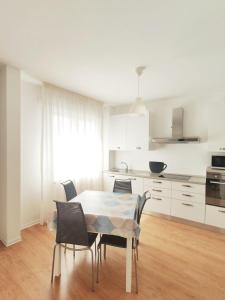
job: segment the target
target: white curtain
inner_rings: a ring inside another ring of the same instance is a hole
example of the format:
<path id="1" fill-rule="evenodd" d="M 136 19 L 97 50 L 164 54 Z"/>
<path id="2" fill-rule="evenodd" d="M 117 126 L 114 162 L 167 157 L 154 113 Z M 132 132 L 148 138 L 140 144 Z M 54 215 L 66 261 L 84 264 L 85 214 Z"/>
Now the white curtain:
<path id="1" fill-rule="evenodd" d="M 65 180 L 70 179 L 74 181 L 78 192 L 88 189 L 93 189 L 100 190 L 102 187 L 102 118 L 103 108 L 102 103 L 50 85 L 46 85 L 43 89 L 43 111 L 42 134 L 42 195 L 41 218 L 41 224 L 48 222 L 51 218 L 52 212 L 55 206 L 52 200 L 61 200 L 62 195 L 59 191 L 60 183 Z"/>

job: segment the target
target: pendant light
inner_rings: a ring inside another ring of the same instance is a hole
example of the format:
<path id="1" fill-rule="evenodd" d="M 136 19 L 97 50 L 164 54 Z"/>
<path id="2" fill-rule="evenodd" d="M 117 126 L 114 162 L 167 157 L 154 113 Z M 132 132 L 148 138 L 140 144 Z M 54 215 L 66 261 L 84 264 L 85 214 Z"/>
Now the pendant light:
<path id="1" fill-rule="evenodd" d="M 147 68 L 144 66 L 138 66 L 136 69 L 137 76 L 138 82 L 138 95 L 134 103 L 131 105 L 130 110 L 130 114 L 137 115 L 145 115 L 149 112 L 148 111 L 145 104 L 143 100 L 140 96 L 140 78 L 143 73 L 143 71 Z"/>

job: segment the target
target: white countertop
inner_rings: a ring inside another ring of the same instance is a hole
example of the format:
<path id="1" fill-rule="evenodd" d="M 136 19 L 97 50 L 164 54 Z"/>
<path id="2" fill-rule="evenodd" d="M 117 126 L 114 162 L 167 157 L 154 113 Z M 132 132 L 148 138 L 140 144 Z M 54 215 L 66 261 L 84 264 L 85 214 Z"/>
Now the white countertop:
<path id="1" fill-rule="evenodd" d="M 147 171 L 135 170 L 128 170 L 128 172 L 127 172 L 124 170 L 117 170 L 111 169 L 113 170 L 106 170 L 103 172 L 118 175 L 132 176 L 146 178 L 151 179 L 158 178 L 161 180 L 171 181 L 180 182 L 185 182 L 204 185 L 206 182 L 206 178 L 205 176 L 201 176 L 184 174 L 172 174 L 175 175 L 182 175 L 189 176 L 191 177 L 187 180 L 178 179 L 168 178 L 159 177 L 159 174 L 157 174 L 151 173 Z"/>

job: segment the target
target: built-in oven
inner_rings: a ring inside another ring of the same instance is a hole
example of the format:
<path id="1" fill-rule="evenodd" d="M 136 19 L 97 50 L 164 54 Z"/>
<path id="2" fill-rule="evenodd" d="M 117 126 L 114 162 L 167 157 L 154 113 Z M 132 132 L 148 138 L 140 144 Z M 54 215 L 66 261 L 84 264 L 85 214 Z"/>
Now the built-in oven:
<path id="1" fill-rule="evenodd" d="M 220 169 L 225 169 L 225 155 L 212 155 L 211 160 L 211 168 Z"/>
<path id="2" fill-rule="evenodd" d="M 225 207 L 225 170 L 224 172 L 220 171 L 216 172 L 212 171 L 208 171 L 207 173 L 206 184 L 206 204 L 215 206 L 224 207 Z"/>

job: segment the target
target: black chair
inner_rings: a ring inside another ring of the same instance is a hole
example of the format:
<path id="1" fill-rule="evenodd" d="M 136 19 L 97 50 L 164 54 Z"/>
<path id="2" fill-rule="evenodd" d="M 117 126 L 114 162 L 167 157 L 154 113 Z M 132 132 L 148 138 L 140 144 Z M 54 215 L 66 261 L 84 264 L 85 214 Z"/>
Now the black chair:
<path id="1" fill-rule="evenodd" d="M 116 247 L 123 248 L 127 248 L 127 240 L 126 238 L 114 235 L 103 234 L 100 239 L 97 249 L 98 254 L 97 265 L 97 282 L 99 282 L 99 262 L 100 258 L 99 251 L 101 249 L 101 245 L 104 245 L 104 250 L 106 251 L 106 245 Z M 145 205 L 147 200 L 151 198 L 151 196 L 147 197 L 148 191 L 144 193 L 142 197 L 139 196 L 138 200 L 136 217 L 138 225 L 139 223 L 140 225 L 141 216 Z M 136 262 L 138 258 L 138 248 L 139 240 L 138 240 L 134 238 L 132 240 L 132 245 L 134 262 L 135 270 L 136 288 L 136 292 L 138 292 L 137 268 L 137 266 Z M 104 257 L 106 260 L 106 253 L 105 251 L 104 253 Z"/>
<path id="2" fill-rule="evenodd" d="M 114 182 L 113 192 L 122 193 L 131 193 L 132 195 L 132 189 L 131 180 L 124 180 L 116 179 Z"/>
<path id="3" fill-rule="evenodd" d="M 74 184 L 71 180 L 67 180 L 67 181 L 60 183 L 63 185 L 65 192 L 66 196 L 66 200 L 69 201 L 77 196 L 76 188 L 75 188 Z"/>
<path id="4" fill-rule="evenodd" d="M 88 250 L 91 252 L 92 264 L 92 289 L 94 292 L 94 268 L 93 251 L 91 248 L 96 240 L 97 234 L 95 233 L 88 233 L 86 226 L 85 218 L 81 204 L 77 202 L 59 202 L 55 201 L 57 209 L 57 222 L 56 243 L 53 252 L 53 259 L 52 266 L 51 283 L 53 280 L 54 270 L 55 254 L 56 246 L 59 245 L 64 247 L 64 244 L 70 244 L 75 245 L 82 246 L 82 248 L 71 248 L 67 247 L 67 249 L 75 251 L 81 251 Z"/>
<path id="5" fill-rule="evenodd" d="M 76 187 L 75 189 L 74 183 L 70 180 L 66 180 L 68 181 L 61 182 L 61 183 L 63 186 L 65 193 L 66 197 L 66 201 L 69 201 L 77 196 Z M 67 246 L 65 243 L 64 253 L 66 253 Z M 73 255 L 75 256 L 75 249 Z"/>

